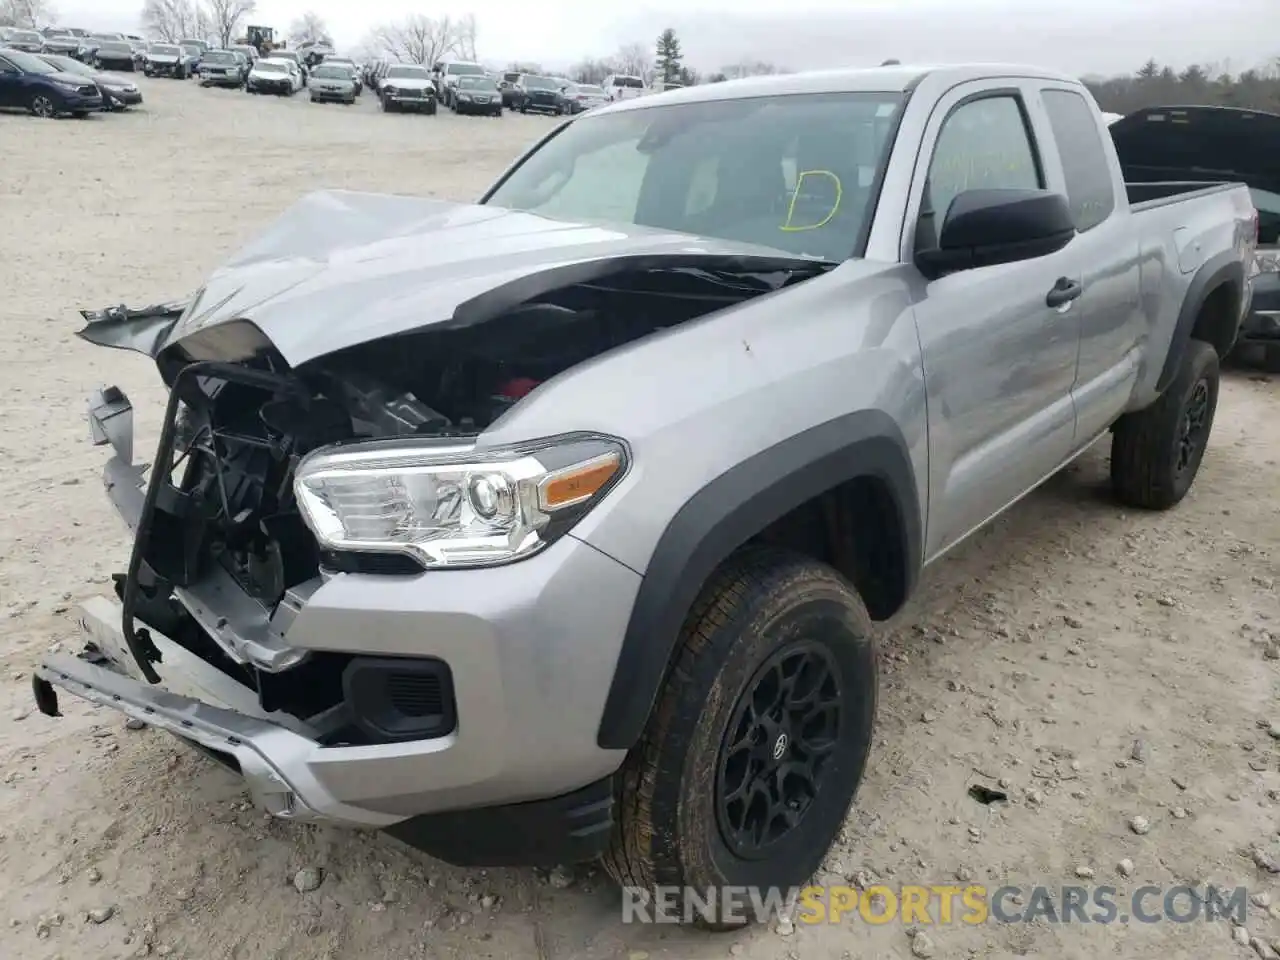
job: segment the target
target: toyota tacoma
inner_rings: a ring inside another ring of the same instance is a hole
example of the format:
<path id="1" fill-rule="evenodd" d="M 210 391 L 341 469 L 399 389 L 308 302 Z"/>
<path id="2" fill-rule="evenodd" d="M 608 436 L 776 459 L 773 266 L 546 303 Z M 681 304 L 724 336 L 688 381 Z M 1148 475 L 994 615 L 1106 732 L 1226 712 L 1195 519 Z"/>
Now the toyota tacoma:
<path id="1" fill-rule="evenodd" d="M 151 355 L 170 393 L 151 467 L 134 462 L 132 405 L 118 388 L 101 388 L 89 402 L 92 438 L 111 449 L 105 489 L 135 538 L 114 599 L 85 605 L 83 651 L 48 655 L 33 678 L 38 708 L 55 717 L 67 693 L 149 723 L 222 759 L 270 814 L 379 828 L 455 865 L 550 864 L 599 858 L 625 886 L 792 887 L 808 880 L 844 822 L 870 753 L 878 689 L 874 623 L 900 610 L 925 568 L 1098 441 L 1109 437 L 1111 481 L 1120 504 L 1158 512 L 1186 496 L 1205 453 L 1219 392 L 1219 366 L 1246 315 L 1257 222 L 1246 186 L 1229 183 L 1126 183 L 1096 103 L 1076 79 L 1022 66 L 893 67 L 746 79 L 628 100 L 562 122 L 519 158 L 475 204 L 336 191 L 307 196 L 180 303 L 85 312 L 84 340 Z"/>

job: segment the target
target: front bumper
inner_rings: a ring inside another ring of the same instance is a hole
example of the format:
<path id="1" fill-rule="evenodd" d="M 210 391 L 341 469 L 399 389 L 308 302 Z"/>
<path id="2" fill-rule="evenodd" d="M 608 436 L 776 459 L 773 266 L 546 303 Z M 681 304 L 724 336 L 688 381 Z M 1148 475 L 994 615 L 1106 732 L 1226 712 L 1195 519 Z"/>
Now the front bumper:
<path id="1" fill-rule="evenodd" d="M 292 94 L 294 91 L 293 85 L 288 81 L 265 81 L 257 79 L 250 79 L 247 83 L 248 89 L 255 92 L 282 94 Z"/>
<path id="2" fill-rule="evenodd" d="M 533 111 L 555 113 L 562 109 L 561 101 L 555 100 L 537 99 L 526 97 L 522 104 L 522 109 Z"/>
<path id="3" fill-rule="evenodd" d="M 59 90 L 62 100 L 61 109 L 67 112 L 96 111 L 102 110 L 106 102 L 100 93 L 88 94 L 77 91 Z"/>
<path id="4" fill-rule="evenodd" d="M 174 592 L 177 600 L 231 659 L 276 673 L 289 670 L 294 654 L 340 653 L 362 658 L 434 659 L 449 665 L 457 722 L 446 736 L 350 746 L 323 744 L 323 732 L 294 717 L 264 713 L 253 691 L 153 630 L 160 684 L 148 684 L 126 648 L 118 604 L 101 600 L 81 614 L 87 654 L 49 656 L 36 671 L 37 702 L 45 713 L 57 713 L 54 688 L 125 713 L 193 742 L 238 766 L 258 806 L 277 816 L 382 828 L 453 862 L 520 863 L 535 855 L 510 839 L 497 849 L 473 842 L 474 853 L 446 847 L 437 824 L 452 824 L 443 834 L 457 833 L 462 818 L 545 817 L 550 808 L 579 823 L 561 848 L 539 839 L 539 856 L 588 857 L 608 838 L 610 781 L 625 752 L 599 749 L 595 736 L 640 578 L 635 572 L 568 535 L 540 554 L 519 563 L 483 570 L 429 572 L 414 576 L 328 574 L 272 613 L 259 606 L 256 620 L 245 612 L 247 599 L 215 564 L 209 578 Z M 90 406 L 94 442 L 115 448 L 103 475 L 108 494 L 129 528 L 136 528 L 144 506 L 143 468 L 132 464 L 132 407 L 120 391 L 99 391 Z M 594 815 L 606 819 L 584 833 L 582 823 Z"/>
<path id="5" fill-rule="evenodd" d="M 502 108 L 500 97 L 494 96 L 483 102 L 458 98 L 456 102 L 457 108 L 460 113 L 488 113 L 499 112 Z"/>
<path id="6" fill-rule="evenodd" d="M 435 96 L 414 94 L 398 91 L 394 93 L 383 92 L 383 97 L 387 100 L 400 106 L 419 107 L 425 109 L 435 104 L 436 100 Z"/>
<path id="7" fill-rule="evenodd" d="M 113 103 L 124 107 L 141 105 L 143 101 L 143 97 L 140 91 L 127 92 L 120 90 L 111 89 L 107 91 L 106 98 L 109 102 L 108 107 Z"/>
<path id="8" fill-rule="evenodd" d="M 309 88 L 313 99 L 318 100 L 329 100 L 345 102 L 352 101 L 356 98 L 356 91 L 353 86 L 345 89 L 335 88 L 325 88 L 319 87 L 313 82 Z"/>
<path id="9" fill-rule="evenodd" d="M 214 86 L 239 87 L 244 81 L 242 77 L 238 74 L 213 74 L 205 72 L 200 75 L 200 82 L 205 85 Z"/>

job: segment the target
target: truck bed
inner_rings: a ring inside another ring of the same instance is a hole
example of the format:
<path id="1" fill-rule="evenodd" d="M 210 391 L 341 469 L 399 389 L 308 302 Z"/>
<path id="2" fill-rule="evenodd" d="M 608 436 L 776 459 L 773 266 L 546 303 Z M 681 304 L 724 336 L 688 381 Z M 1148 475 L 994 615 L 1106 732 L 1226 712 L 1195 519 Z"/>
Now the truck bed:
<path id="1" fill-rule="evenodd" d="M 1188 200 L 1194 197 L 1205 196 L 1230 190 L 1238 185 L 1231 182 L 1179 181 L 1131 182 L 1126 180 L 1125 187 L 1131 209 L 1135 213 Z"/>

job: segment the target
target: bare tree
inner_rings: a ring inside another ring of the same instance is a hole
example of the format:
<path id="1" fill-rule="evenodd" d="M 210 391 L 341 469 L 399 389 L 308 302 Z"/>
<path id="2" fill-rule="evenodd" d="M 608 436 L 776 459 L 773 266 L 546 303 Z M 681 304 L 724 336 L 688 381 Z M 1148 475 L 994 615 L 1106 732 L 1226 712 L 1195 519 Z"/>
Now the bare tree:
<path id="1" fill-rule="evenodd" d="M 736 79 L 753 76 L 772 75 L 788 72 L 769 62 L 754 60 L 745 60 L 738 63 L 721 67 L 720 72 L 728 79 Z"/>
<path id="2" fill-rule="evenodd" d="M 570 77 L 579 83 L 594 84 L 601 84 L 610 73 L 620 72 L 611 59 L 593 59 L 589 58 L 583 60 L 571 69 Z"/>
<path id="3" fill-rule="evenodd" d="M 651 60 L 649 48 L 645 45 L 637 42 L 623 45 L 612 58 L 618 73 L 637 76 L 644 78 L 648 76 Z"/>
<path id="4" fill-rule="evenodd" d="M 477 37 L 477 28 L 474 14 L 468 13 L 458 19 L 456 26 L 457 45 L 456 49 L 459 56 L 467 61 L 477 61 L 476 43 Z"/>
<path id="5" fill-rule="evenodd" d="M 154 38 L 168 42 L 175 42 L 181 39 L 201 35 L 197 33 L 201 26 L 201 11 L 197 9 L 194 0 L 145 0 L 140 19 L 145 33 Z"/>
<path id="6" fill-rule="evenodd" d="M 4 24 L 27 29 L 40 29 L 57 21 L 57 14 L 49 0 L 0 0 L 0 24 Z"/>
<path id="7" fill-rule="evenodd" d="M 256 10 L 256 0 L 206 0 L 208 16 L 212 30 L 218 37 L 223 48 L 230 46 L 237 34 L 244 18 Z"/>
<path id="8" fill-rule="evenodd" d="M 322 17 L 313 11 L 307 11 L 291 23 L 289 33 L 290 40 L 295 44 L 309 41 L 328 40 L 330 36 L 327 23 Z"/>
<path id="9" fill-rule="evenodd" d="M 431 65 L 448 53 L 455 52 L 458 46 L 456 24 L 448 17 L 436 19 L 420 14 L 412 14 L 400 21 L 375 27 L 371 34 L 370 46 L 383 51 L 389 56 L 399 61 Z"/>

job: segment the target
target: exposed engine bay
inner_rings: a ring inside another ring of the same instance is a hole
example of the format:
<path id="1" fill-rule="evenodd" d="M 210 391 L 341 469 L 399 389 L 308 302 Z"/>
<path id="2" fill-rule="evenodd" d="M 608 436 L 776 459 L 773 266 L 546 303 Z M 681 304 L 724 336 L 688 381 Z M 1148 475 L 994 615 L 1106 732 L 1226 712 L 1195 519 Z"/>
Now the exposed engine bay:
<path id="1" fill-rule="evenodd" d="M 422 569 L 406 556 L 369 554 L 342 556 L 322 552 L 293 499 L 293 473 L 302 455 L 335 442 L 397 436 L 464 437 L 479 434 L 544 382 L 585 361 L 659 331 L 810 277 L 814 272 L 780 270 L 766 273 L 681 268 L 630 272 L 562 287 L 510 308 L 488 320 L 450 329 L 431 328 L 358 345 L 287 371 L 266 355 L 246 365 L 222 365 L 227 375 L 179 377 L 173 387 L 180 401 L 172 430 L 170 469 L 149 518 L 142 557 L 149 600 L 136 609 L 137 619 L 182 642 L 222 668 L 232 669 L 207 636 L 199 637 L 172 620 L 171 590 L 197 584 L 216 563 L 271 617 L 290 589 L 316 580 L 325 571 L 415 575 Z M 306 677 L 306 690 L 276 690 L 279 707 L 310 716 L 342 696 L 330 681 L 317 682 L 315 660 L 306 667 L 271 676 L 259 674 L 258 690 Z"/>

